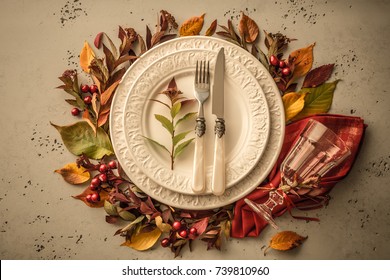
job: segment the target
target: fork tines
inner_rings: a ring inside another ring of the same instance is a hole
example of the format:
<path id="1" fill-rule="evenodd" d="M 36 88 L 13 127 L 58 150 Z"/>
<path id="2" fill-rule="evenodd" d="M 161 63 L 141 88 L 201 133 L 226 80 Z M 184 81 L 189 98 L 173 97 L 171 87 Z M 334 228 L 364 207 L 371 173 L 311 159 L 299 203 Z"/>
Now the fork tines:
<path id="1" fill-rule="evenodd" d="M 206 61 L 200 61 L 200 68 L 199 65 L 199 61 L 197 61 L 196 66 L 195 79 L 195 83 L 209 83 L 210 79 L 209 68 L 209 61 L 207 61 L 207 72 L 206 69 Z"/>

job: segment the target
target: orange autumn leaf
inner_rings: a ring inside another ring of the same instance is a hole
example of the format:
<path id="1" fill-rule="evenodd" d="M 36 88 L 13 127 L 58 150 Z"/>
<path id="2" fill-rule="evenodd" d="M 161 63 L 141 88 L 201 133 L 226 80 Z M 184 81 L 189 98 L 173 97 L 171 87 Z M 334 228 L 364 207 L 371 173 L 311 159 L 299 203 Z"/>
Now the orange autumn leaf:
<path id="1" fill-rule="evenodd" d="M 307 237 L 300 236 L 300 235 L 292 231 L 282 231 L 273 236 L 267 248 L 264 252 L 264 256 L 265 255 L 267 250 L 270 248 L 281 251 L 285 251 L 290 250 L 297 247 L 302 244 L 303 241 L 307 239 Z"/>
<path id="2" fill-rule="evenodd" d="M 90 178 L 90 173 L 83 167 L 82 166 L 78 167 L 76 163 L 70 163 L 59 169 L 55 170 L 55 172 L 61 175 L 67 183 L 74 184 L 74 185 L 81 184 L 89 180 Z"/>
<path id="3" fill-rule="evenodd" d="M 259 29 L 257 25 L 253 19 L 246 15 L 242 12 L 242 16 L 238 27 L 241 37 L 248 43 L 253 43 L 258 37 L 259 33 Z"/>
<path id="4" fill-rule="evenodd" d="M 87 201 L 86 196 L 89 194 L 95 193 L 88 186 L 82 193 L 76 196 L 72 196 L 73 198 L 78 199 L 82 201 L 88 206 L 94 208 L 99 208 L 104 207 L 104 201 L 109 199 L 109 194 L 107 191 L 103 190 L 101 190 L 99 194 L 100 196 L 100 201 L 96 202 L 91 202 Z"/>
<path id="5" fill-rule="evenodd" d="M 290 55 L 288 59 L 289 64 L 290 64 L 293 71 L 292 76 L 288 82 L 286 86 L 287 89 L 289 86 L 300 78 L 304 76 L 309 72 L 312 67 L 313 63 L 313 49 L 315 45 L 316 44 L 311 44 L 310 46 L 293 51 Z"/>
<path id="6" fill-rule="evenodd" d="M 86 40 L 80 54 L 80 65 L 83 71 L 87 72 L 85 73 L 90 73 L 89 65 L 94 58 L 95 57 L 95 53 L 94 52 L 90 46 Z"/>
<path id="7" fill-rule="evenodd" d="M 135 232 L 131 237 L 131 239 L 127 240 L 122 244 L 120 245 L 122 246 L 126 246 L 134 249 L 139 251 L 143 251 L 148 249 L 152 247 L 158 240 L 162 233 L 162 232 L 157 226 L 154 230 L 146 232 L 138 231 Z"/>
<path id="8" fill-rule="evenodd" d="M 303 110 L 305 103 L 305 97 L 306 93 L 301 93 L 292 92 L 285 94 L 282 98 L 284 106 L 285 116 L 285 118 L 286 122 L 292 119 L 293 118 Z"/>
<path id="9" fill-rule="evenodd" d="M 205 14 L 202 15 L 198 17 L 192 17 L 184 22 L 180 28 L 180 31 L 179 29 L 180 36 L 186 36 L 199 35 L 204 23 L 204 18 Z"/>

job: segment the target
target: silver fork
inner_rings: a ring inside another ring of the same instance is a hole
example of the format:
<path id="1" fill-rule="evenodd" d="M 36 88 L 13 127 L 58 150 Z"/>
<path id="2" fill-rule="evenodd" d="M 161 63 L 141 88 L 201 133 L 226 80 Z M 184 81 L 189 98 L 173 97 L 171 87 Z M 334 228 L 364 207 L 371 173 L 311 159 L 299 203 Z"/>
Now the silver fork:
<path id="1" fill-rule="evenodd" d="M 196 63 L 196 68 L 194 84 L 194 94 L 199 104 L 198 115 L 196 122 L 195 132 L 196 136 L 195 141 L 194 162 L 193 167 L 193 172 L 192 189 L 194 193 L 202 193 L 205 191 L 206 181 L 205 169 L 204 140 L 204 136 L 206 129 L 206 124 L 205 122 L 203 105 L 205 101 L 209 98 L 210 94 L 210 83 L 209 62 L 203 61 Z"/>

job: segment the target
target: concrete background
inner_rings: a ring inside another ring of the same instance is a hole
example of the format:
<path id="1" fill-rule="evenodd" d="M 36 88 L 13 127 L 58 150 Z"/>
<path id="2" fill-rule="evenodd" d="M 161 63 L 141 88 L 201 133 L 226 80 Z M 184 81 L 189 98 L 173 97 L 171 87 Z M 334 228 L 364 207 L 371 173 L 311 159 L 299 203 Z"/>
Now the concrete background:
<path id="1" fill-rule="evenodd" d="M 89 209 L 70 196 L 81 192 L 81 187 L 68 185 L 54 170 L 76 159 L 64 147 L 56 130 L 50 126 L 49 121 L 60 124 L 70 124 L 75 120 L 70 114 L 71 107 L 64 102 L 66 94 L 54 88 L 61 83 L 57 78 L 65 69 L 77 67 L 79 53 L 86 39 L 92 44 L 96 33 L 104 31 L 116 39 L 118 25 L 135 28 L 139 33 L 144 34 L 146 24 L 154 28 L 159 10 L 165 9 L 173 14 L 179 24 L 189 17 L 206 13 L 204 29 L 216 18 L 223 25 L 230 19 L 237 25 L 242 10 L 256 21 L 260 28 L 272 32 L 281 32 L 289 37 L 299 39 L 290 45 L 290 51 L 316 42 L 314 67 L 329 63 L 337 63 L 333 78 L 342 79 L 337 87 L 331 112 L 363 117 L 368 125 L 364 144 L 351 173 L 332 191 L 330 204 L 325 208 L 307 213 L 321 219 L 320 223 L 295 220 L 287 214 L 277 220 L 283 230 L 292 230 L 309 237 L 301 248 L 288 252 L 271 251 L 263 257 L 263 251 L 269 240 L 276 232 L 271 228 L 266 228 L 259 238 L 233 239 L 224 243 L 222 251 L 207 251 L 204 242 L 196 242 L 193 251 L 183 250 L 181 259 L 390 259 L 390 218 L 389 199 L 390 159 L 389 136 L 390 98 L 387 86 L 390 73 L 390 19 L 390 1 L 281 0 L 265 1 L 248 0 L 184 1 L 143 1 L 135 0 L 95 1 L 88 0 L 22 1 L 1 0 L 0 19 L 1 50 L 0 55 L 0 102 L 1 106 L 0 131 L 0 259 L 173 259 L 171 252 L 158 246 L 146 252 L 138 252 L 119 245 L 125 240 L 113 235 L 118 227 L 106 223 L 104 209 Z"/>

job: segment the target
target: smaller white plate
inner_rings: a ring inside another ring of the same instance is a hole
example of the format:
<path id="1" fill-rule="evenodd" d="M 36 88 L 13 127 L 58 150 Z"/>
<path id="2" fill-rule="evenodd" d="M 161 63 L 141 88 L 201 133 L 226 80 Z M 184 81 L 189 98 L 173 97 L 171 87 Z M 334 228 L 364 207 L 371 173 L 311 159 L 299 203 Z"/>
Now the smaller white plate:
<path id="1" fill-rule="evenodd" d="M 154 113 L 169 116 L 169 110 L 165 106 L 149 99 L 156 99 L 166 102 L 170 102 L 167 98 L 159 93 L 166 89 L 170 81 L 174 76 L 179 90 L 183 91 L 183 96 L 193 100 L 195 65 L 197 60 L 210 60 L 211 81 L 212 81 L 215 61 L 217 52 L 203 49 L 187 49 L 164 56 L 150 64 L 138 78 L 129 90 L 125 106 L 124 124 L 126 141 L 134 161 L 147 176 L 160 185 L 172 191 L 189 195 L 194 195 L 192 190 L 193 144 L 187 147 L 184 153 L 175 159 L 174 169 L 171 170 L 170 158 L 168 153 L 145 139 L 144 136 L 151 138 L 164 145 L 169 149 L 171 145 L 171 136 L 154 117 Z M 225 137 L 226 153 L 226 178 L 227 188 L 232 187 L 245 177 L 256 165 L 264 152 L 269 137 L 270 125 L 269 111 L 266 99 L 259 83 L 247 69 L 228 55 L 226 59 L 225 88 L 225 111 L 226 133 Z M 205 136 L 206 150 L 206 190 L 204 194 L 211 194 L 211 182 L 213 155 L 215 117 L 211 112 L 212 95 L 205 104 L 206 132 Z M 178 127 L 177 133 L 191 130 L 186 139 L 195 137 L 194 129 L 195 119 L 186 121 L 183 125 Z M 184 112 L 197 111 L 197 102 L 191 107 Z"/>

